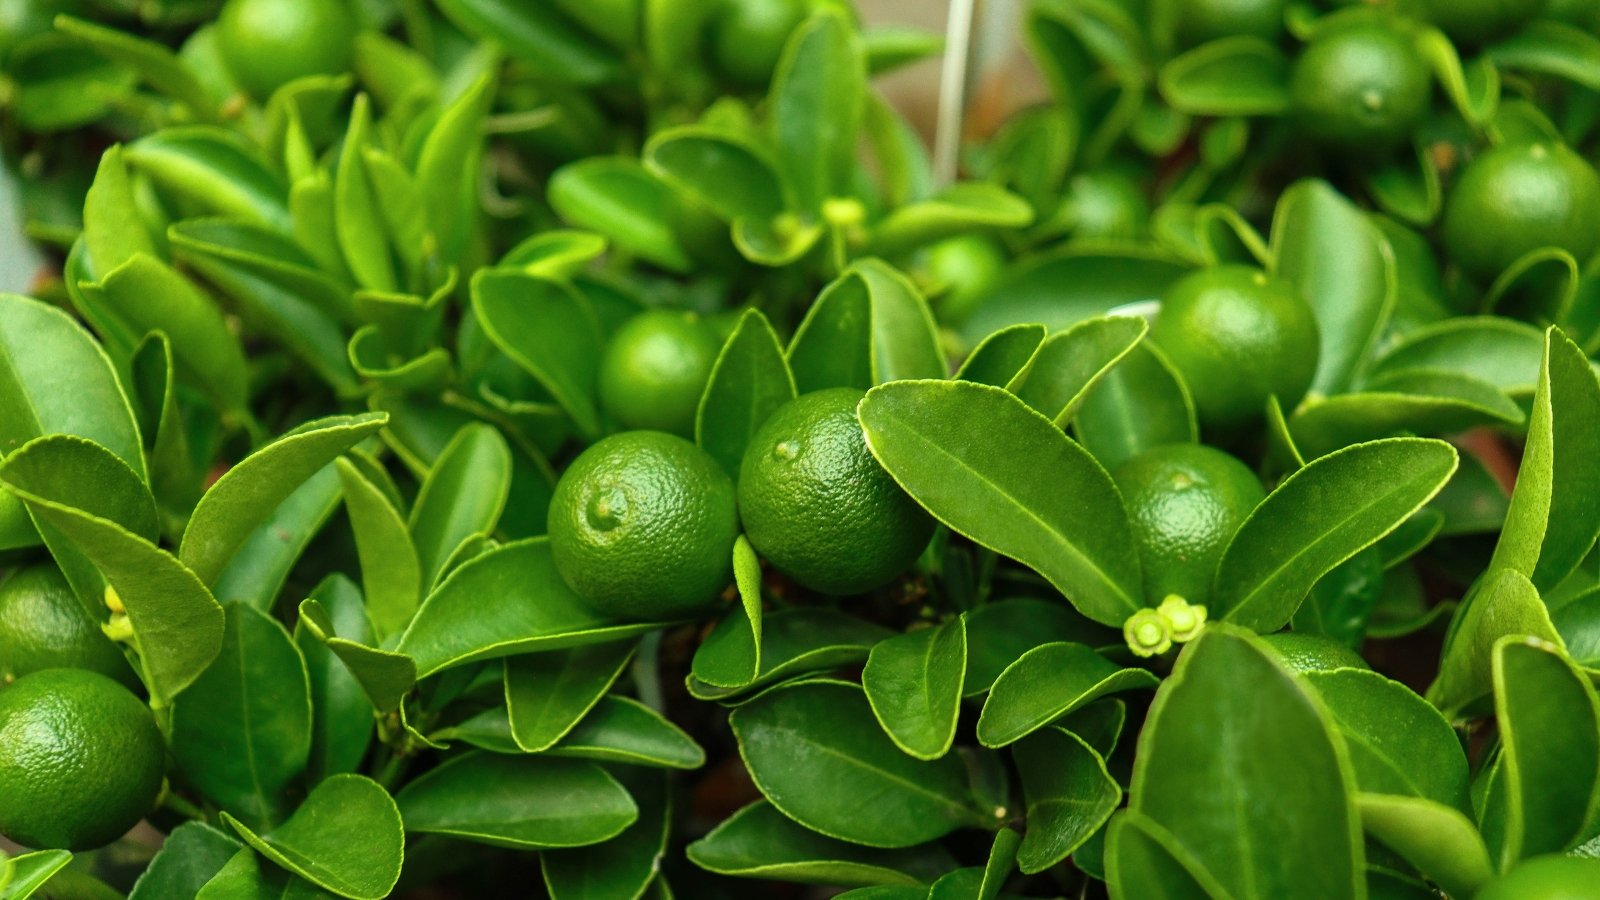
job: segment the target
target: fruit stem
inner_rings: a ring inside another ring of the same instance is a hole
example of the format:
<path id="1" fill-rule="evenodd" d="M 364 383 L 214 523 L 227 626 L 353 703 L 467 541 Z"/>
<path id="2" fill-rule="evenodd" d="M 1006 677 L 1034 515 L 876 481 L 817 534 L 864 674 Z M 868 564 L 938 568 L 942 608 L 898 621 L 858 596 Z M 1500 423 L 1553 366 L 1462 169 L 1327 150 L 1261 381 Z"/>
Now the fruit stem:
<path id="1" fill-rule="evenodd" d="M 390 793 L 394 793 L 395 786 L 403 776 L 410 763 L 410 756 L 399 751 L 392 751 L 382 767 L 374 775 L 372 779 Z"/>
<path id="2" fill-rule="evenodd" d="M 187 799 L 172 791 L 169 785 L 162 798 L 159 805 L 178 814 L 194 820 L 207 821 L 208 817 L 205 811 Z"/>

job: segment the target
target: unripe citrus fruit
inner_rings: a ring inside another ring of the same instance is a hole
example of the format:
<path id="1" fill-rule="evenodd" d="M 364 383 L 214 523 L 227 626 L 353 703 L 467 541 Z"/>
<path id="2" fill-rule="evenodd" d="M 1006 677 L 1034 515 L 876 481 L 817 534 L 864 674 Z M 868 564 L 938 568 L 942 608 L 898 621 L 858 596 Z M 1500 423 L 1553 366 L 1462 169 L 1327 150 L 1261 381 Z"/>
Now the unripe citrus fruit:
<path id="1" fill-rule="evenodd" d="M 776 410 L 754 435 L 741 463 L 737 500 L 747 536 L 754 548 L 777 568 L 811 590 L 838 595 L 859 593 L 884 585 L 904 571 L 926 546 L 935 525 L 931 517 L 893 481 L 869 452 L 855 409 L 865 393 L 852 388 L 835 388 L 802 395 Z"/>
<path id="2" fill-rule="evenodd" d="M 39 563 L 13 573 L 0 584 L 0 685 L 32 672 L 52 668 L 79 668 L 99 672 L 132 687 L 138 682 L 122 651 L 103 633 L 54 563 Z"/>
<path id="3" fill-rule="evenodd" d="M 1357 652 L 1346 645 L 1327 636 L 1300 632 L 1281 632 L 1261 636 L 1264 643 L 1278 655 L 1282 663 L 1292 671 L 1301 672 L 1323 671 L 1339 668 L 1371 669 L 1369 665 Z"/>
<path id="4" fill-rule="evenodd" d="M 1257 421 L 1263 415 L 1268 395 L 1275 395 L 1286 409 L 1295 406 L 1308 388 L 1315 373 L 1319 347 L 1317 325 L 1311 309 L 1292 284 L 1249 266 L 1232 264 L 1203 269 L 1182 278 L 1169 288 L 1149 334 L 1186 381 L 1202 425 L 1226 431 Z"/>
<path id="5" fill-rule="evenodd" d="M 1348 153 L 1370 156 L 1390 150 L 1406 142 L 1427 108 L 1432 88 L 1432 74 L 1408 35 L 1383 19 L 1371 19 L 1320 31 L 1296 61 L 1291 78 L 1291 100 L 1299 129 L 1322 145 Z"/>
<path id="6" fill-rule="evenodd" d="M 1218 561 L 1239 526 L 1266 494 L 1257 478 L 1242 462 L 1222 451 L 1200 444 L 1176 444 L 1152 448 L 1122 463 L 1113 473 L 1131 520 L 1144 575 L 1146 597 L 1154 604 L 1173 594 L 1192 604 L 1207 604 Z"/>
<path id="7" fill-rule="evenodd" d="M 739 531 L 733 484 L 711 456 L 682 438 L 660 432 L 634 430 L 606 437 L 581 453 L 564 472 L 553 494 L 547 524 L 554 562 L 566 582 L 600 612 L 621 618 L 656 620 L 684 617 L 705 609 L 730 580 L 732 548 Z"/>
<path id="8" fill-rule="evenodd" d="M 347 0 L 227 0 L 216 22 L 216 37 L 225 67 L 243 89 L 258 100 L 264 100 L 286 82 L 310 75 L 343 73 L 349 67 L 357 24 Z"/>
<path id="9" fill-rule="evenodd" d="M 1443 222 L 1443 240 L 1451 258 L 1468 274 L 1487 284 L 1525 253 L 1544 247 L 1558 247 L 1570 251 L 1582 266 L 1600 245 L 1600 174 L 1578 154 L 1558 143 L 1534 143 L 1494 147 L 1477 156 L 1462 170 L 1448 197 Z"/>
<path id="10" fill-rule="evenodd" d="M 805 5 L 797 0 L 734 0 L 723 5 L 711 26 L 711 50 L 718 68 L 736 84 L 749 88 L 763 88 L 770 81 L 789 36 L 806 15 Z"/>
<path id="11" fill-rule="evenodd" d="M 614 334 L 601 359 L 598 389 L 603 407 L 622 428 L 666 431 L 684 437 L 692 436 L 697 407 L 720 348 L 711 327 L 692 313 L 667 310 L 650 310 L 632 317 Z"/>
<path id="12" fill-rule="evenodd" d="M 1600 859 L 1546 855 L 1524 860 L 1508 873 L 1490 882 L 1473 895 L 1473 900 L 1593 900 L 1600 885 Z"/>
<path id="13" fill-rule="evenodd" d="M 123 686 L 98 673 L 77 669 L 51 669 L 29 674 L 0 691 L 0 833 L 26 847 L 86 850 L 105 845 L 128 831 L 152 808 L 161 787 L 166 750 L 151 710 Z"/>

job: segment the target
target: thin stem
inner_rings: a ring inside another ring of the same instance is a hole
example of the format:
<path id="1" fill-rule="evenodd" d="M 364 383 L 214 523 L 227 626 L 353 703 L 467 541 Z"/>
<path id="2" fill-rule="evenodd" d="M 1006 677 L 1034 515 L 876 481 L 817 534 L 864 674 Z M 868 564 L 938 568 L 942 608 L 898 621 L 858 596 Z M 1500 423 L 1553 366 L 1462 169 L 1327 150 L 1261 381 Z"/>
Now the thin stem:
<path id="1" fill-rule="evenodd" d="M 410 756 L 400 752 L 392 752 L 384 764 L 373 777 L 376 782 L 391 794 L 409 766 L 411 760 Z"/>
<path id="2" fill-rule="evenodd" d="M 170 786 L 160 801 L 161 806 L 173 812 L 188 818 L 201 821 L 206 821 L 208 817 L 205 811 L 179 794 L 171 791 Z"/>
<path id="3" fill-rule="evenodd" d="M 959 164 L 959 151 L 963 128 L 967 74 L 970 56 L 970 39 L 974 16 L 975 0 L 949 0 L 945 49 L 942 66 L 933 160 L 933 172 L 936 184 L 947 185 L 955 180 Z"/>

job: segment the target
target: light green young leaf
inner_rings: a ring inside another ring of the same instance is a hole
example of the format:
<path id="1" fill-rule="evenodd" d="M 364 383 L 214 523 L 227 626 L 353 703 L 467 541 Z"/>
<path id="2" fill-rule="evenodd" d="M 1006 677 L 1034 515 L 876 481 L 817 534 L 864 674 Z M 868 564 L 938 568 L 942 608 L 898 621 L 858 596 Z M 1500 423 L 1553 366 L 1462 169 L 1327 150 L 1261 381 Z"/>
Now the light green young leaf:
<path id="1" fill-rule="evenodd" d="M 639 808 L 618 781 L 595 763 L 545 756 L 508 756 L 477 751 L 456 756 L 408 783 L 395 798 L 408 832 L 438 834 L 513 849 L 548 849 L 591 845 L 616 837 L 639 818 Z"/>
<path id="2" fill-rule="evenodd" d="M 779 339 L 764 315 L 752 308 L 744 313 L 716 359 L 697 409 L 695 428 L 696 442 L 716 459 L 736 482 L 744 452 L 751 438 L 773 411 L 796 395 L 796 386 Z"/>
<path id="3" fill-rule="evenodd" d="M 73 854 L 67 851 L 51 849 L 19 854 L 0 862 L 9 878 L 0 878 L 0 900 L 26 900 L 43 887 L 72 860 Z"/>
<path id="4" fill-rule="evenodd" d="M 602 342 L 599 323 L 584 296 L 562 282 L 514 271 L 485 269 L 474 275 L 471 282 L 472 307 L 477 320 L 490 340 L 552 395 L 587 439 L 598 438 L 601 432 L 597 392 L 598 365 Z"/>
<path id="5" fill-rule="evenodd" d="M 774 75 L 769 100 L 774 143 L 785 178 L 802 210 L 816 210 L 829 198 L 846 195 L 864 106 L 866 76 L 864 55 L 856 31 L 841 15 L 829 10 L 815 13 L 791 34 Z"/>
<path id="6" fill-rule="evenodd" d="M 422 569 L 403 516 L 382 488 L 348 458 L 340 458 L 336 463 L 347 513 L 355 541 L 366 605 L 377 634 L 383 637 L 402 631 L 418 608 L 422 591 Z"/>
<path id="7" fill-rule="evenodd" d="M 368 145 L 371 126 L 370 104 L 365 94 L 357 94 L 335 171 L 333 191 L 335 235 L 344 260 L 359 287 L 390 292 L 397 290 L 399 283 L 392 258 L 389 239 L 377 198 L 369 178 L 363 152 Z"/>
<path id="8" fill-rule="evenodd" d="M 977 724 L 977 737 L 983 746 L 1000 747 L 1015 742 L 1048 724 L 1104 696 L 1122 691 L 1153 688 L 1160 683 L 1157 677 L 1144 669 L 1119 667 L 1082 643 L 1045 643 L 1025 653 L 1000 674 L 991 688 Z"/>
<path id="9" fill-rule="evenodd" d="M 1449 716 L 1455 716 L 1489 695 L 1493 687 L 1492 672 L 1494 647 L 1505 636 L 1526 636 L 1560 644 L 1561 638 L 1551 623 L 1548 611 L 1538 591 L 1525 576 L 1514 570 L 1504 569 L 1488 573 L 1468 594 L 1457 611 L 1447 634 L 1437 677 L 1427 691 L 1427 699 Z"/>
<path id="10" fill-rule="evenodd" d="M 139 253 L 158 256 L 157 245 L 141 217 L 120 145 L 112 146 L 101 156 L 94 179 L 85 195 L 83 244 L 91 271 L 102 274 L 112 271 Z"/>
<path id="11" fill-rule="evenodd" d="M 1199 439 L 1199 432 L 1192 398 L 1178 373 L 1151 343 L 1141 342 L 1132 348 L 1119 362 L 1103 375 L 1083 399 L 1081 407 L 1073 423 L 1074 430 L 1082 444 L 1102 466 L 1112 470 L 1122 462 L 1152 447 L 1173 443 L 1190 443 Z"/>
<path id="12" fill-rule="evenodd" d="M 680 199 L 667 184 L 633 158 L 620 156 L 593 156 L 564 165 L 552 175 L 548 184 L 548 202 L 567 224 L 605 235 L 613 244 L 671 272 L 686 273 L 693 267 L 693 260 L 680 241 L 676 224 L 680 214 Z"/>
<path id="13" fill-rule="evenodd" d="M 1361 793 L 1355 797 L 1363 828 L 1373 838 L 1406 859 L 1424 875 L 1454 896 L 1470 896 L 1494 875 L 1488 851 L 1475 825 L 1459 809 L 1419 797 Z"/>
<path id="14" fill-rule="evenodd" d="M 605 695 L 633 657 L 634 644 L 628 640 L 516 656 L 505 660 L 504 693 L 511 733 L 518 747 L 528 753 L 548 750 L 576 726 Z"/>
<path id="15" fill-rule="evenodd" d="M 337 474 L 332 466 L 324 466 L 299 485 L 270 512 L 241 543 L 213 584 L 213 595 L 222 603 L 243 602 L 265 611 L 272 608 L 291 572 L 308 546 L 319 537 L 323 527 L 339 506 L 340 492 Z"/>
<path id="16" fill-rule="evenodd" d="M 387 897 L 399 879 L 404 853 L 404 836 L 400 814 L 389 794 L 373 780 L 360 775 L 347 774 L 330 777 L 317 785 L 287 820 L 269 830 L 258 833 L 225 812 L 221 815 L 246 843 L 273 862 L 319 886 L 351 900 L 378 900 Z M 360 835 L 359 841 L 350 841 L 351 835 Z"/>
<path id="17" fill-rule="evenodd" d="M 863 688 L 877 722 L 900 749 L 917 759 L 930 760 L 939 758 L 949 751 L 955 736 L 966 667 L 966 633 L 964 616 L 959 616 L 939 626 L 920 629 L 884 640 L 874 647 L 860 676 Z"/>
<path id="18" fill-rule="evenodd" d="M 341 620 L 351 616 L 345 602 L 336 602 L 332 613 L 323 605 L 320 591 L 313 591 L 311 596 L 300 602 L 299 624 L 313 640 L 326 646 L 342 662 L 378 713 L 394 712 L 417 681 L 417 664 L 407 655 L 373 646 L 370 635 L 360 633 L 360 621 L 355 622 L 357 629 L 345 628 L 342 634 L 338 629 L 342 622 L 333 618 L 338 613 Z"/>
<path id="19" fill-rule="evenodd" d="M 492 533 L 505 505 L 510 486 L 512 460 L 509 446 L 496 428 L 482 423 L 466 426 L 445 447 L 424 480 L 410 514 L 408 528 L 417 553 L 424 585 L 431 589 L 445 573 L 445 563 L 461 542 L 472 535 Z"/>
<path id="20" fill-rule="evenodd" d="M 1108 316 L 1088 319 L 1047 339 L 1034 355 L 1027 378 L 1015 392 L 1025 402 L 1063 428 L 1069 423 L 1094 387 L 1137 345 L 1148 330 L 1146 320 L 1136 317 Z"/>
<path id="21" fill-rule="evenodd" d="M 361 681 L 329 644 L 342 631 L 352 643 L 369 644 L 374 640 L 373 628 L 365 612 L 361 590 L 343 574 L 333 573 L 322 580 L 303 603 L 293 631 L 294 641 L 306 663 L 313 712 L 311 749 L 307 769 L 309 782 L 315 784 L 331 775 L 358 771 L 365 756 L 374 733 L 372 706 Z"/>
<path id="22" fill-rule="evenodd" d="M 1015 392 L 1026 379 L 1045 339 L 1046 329 L 1041 325 L 1024 323 L 1003 328 L 984 338 L 965 359 L 953 377 L 958 380 L 971 381 L 1003 388 Z"/>
<path id="23" fill-rule="evenodd" d="M 691 665 L 691 678 L 716 688 L 735 689 L 750 686 L 761 672 L 763 619 L 760 560 L 746 537 L 741 534 L 736 540 L 733 552 L 733 569 L 735 582 L 741 601 L 697 647 Z"/>

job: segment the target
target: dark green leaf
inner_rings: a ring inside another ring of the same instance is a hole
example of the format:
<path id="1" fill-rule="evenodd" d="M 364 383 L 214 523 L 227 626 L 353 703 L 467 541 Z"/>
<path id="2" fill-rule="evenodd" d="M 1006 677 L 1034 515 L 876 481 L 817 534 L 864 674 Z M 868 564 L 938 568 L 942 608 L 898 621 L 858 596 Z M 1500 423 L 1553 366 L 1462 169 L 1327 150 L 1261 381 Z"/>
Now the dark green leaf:
<path id="1" fill-rule="evenodd" d="M 699 681 L 691 675 L 687 685 L 691 695 L 703 700 L 726 699 L 747 691 L 801 674 L 839 668 L 864 662 L 875 644 L 893 634 L 888 629 L 858 617 L 827 608 L 796 607 L 777 610 L 763 616 L 757 676 L 749 684 L 732 687 L 720 687 Z"/>
<path id="2" fill-rule="evenodd" d="M 1125 512 L 1108 475 L 1087 453 L 1051 423 L 1005 390 L 966 381 L 909 381 L 875 387 L 859 410 L 869 449 L 896 481 L 942 522 L 984 546 L 1014 558 L 1040 572 L 1091 619 L 1116 626 L 1141 606 L 1138 559 L 1124 551 L 1133 541 Z"/>
<path id="3" fill-rule="evenodd" d="M 539 752 L 551 747 L 575 727 L 603 697 L 633 656 L 634 645 L 628 641 L 571 648 L 508 658 L 505 663 L 505 696 L 511 731 L 516 744 L 526 752 Z"/>
<path id="4" fill-rule="evenodd" d="M 1212 614 L 1264 633 L 1274 631 L 1287 622 L 1319 577 L 1387 534 L 1428 501 L 1444 485 L 1456 468 L 1457 454 L 1449 444 L 1432 439 L 1398 438 L 1356 445 L 1310 462 L 1279 485 L 1240 527 L 1220 561 L 1215 580 Z"/>
<path id="5" fill-rule="evenodd" d="M 1195 442 L 1199 435 L 1192 398 L 1178 373 L 1151 343 L 1143 342 L 1136 346 L 1102 377 L 1084 399 L 1073 427 L 1083 445 L 1108 470 L 1146 449 L 1166 444 Z"/>
<path id="6" fill-rule="evenodd" d="M 1084 645 L 1073 643 L 1046 643 L 1028 651 L 1003 671 L 994 682 L 977 725 L 978 740 L 987 747 L 1001 747 L 1021 739 L 1047 724 L 1106 695 L 1123 691 L 1152 688 L 1161 683 L 1155 675 L 1143 669 L 1119 667 Z"/>
<path id="7" fill-rule="evenodd" d="M 680 769 L 696 769 L 705 764 L 705 752 L 691 737 L 659 713 L 634 699 L 614 694 L 605 697 L 546 754 L 553 756 L 591 759 L 607 762 Z"/>
<path id="8" fill-rule="evenodd" d="M 430 594 L 399 641 L 397 650 L 415 659 L 418 677 L 425 677 L 446 668 L 475 660 L 621 640 L 660 627 L 658 623 L 615 623 L 600 616 L 569 588 L 555 569 L 547 539 L 542 537 L 505 544 L 458 567 Z"/>
<path id="9" fill-rule="evenodd" d="M 715 688 L 741 688 L 751 685 L 761 672 L 763 617 L 761 586 L 762 576 L 759 559 L 746 538 L 742 534 L 735 542 L 733 557 L 734 578 L 741 601 L 696 648 L 691 667 L 691 678 Z"/>
<path id="10" fill-rule="evenodd" d="M 1193 898 L 1230 896 L 1227 892 L 1172 834 L 1149 818 L 1129 810 L 1120 813 L 1110 825 L 1105 855 L 1107 879 L 1111 897 L 1115 900 L 1189 900 Z"/>
<path id="11" fill-rule="evenodd" d="M 965 618 L 959 616 L 939 626 L 909 632 L 882 641 L 873 648 L 861 676 L 862 687 L 876 719 L 896 745 L 907 754 L 922 760 L 937 759 L 949 751 L 955 736 L 966 667 L 967 645 Z"/>
<path id="12" fill-rule="evenodd" d="M 275 863 L 317 885 L 353 900 L 378 900 L 389 895 L 400 877 L 404 846 L 402 822 L 394 801 L 379 784 L 363 776 L 343 773 L 322 781 L 286 821 L 260 834 L 223 812 L 224 818 L 251 847 Z"/>
<path id="13" fill-rule="evenodd" d="M 476 751 L 454 757 L 409 783 L 395 798 L 407 831 L 443 835 L 515 849 L 548 849 L 591 845 L 616 837 L 639 818 L 639 809 L 618 781 L 595 763 L 544 756 L 508 756 Z"/>
<path id="14" fill-rule="evenodd" d="M 282 807 L 282 791 L 304 771 L 311 747 L 312 707 L 306 666 L 292 639 L 279 623 L 249 606 L 228 604 L 221 652 L 213 663 L 173 704 L 171 719 L 171 750 L 181 777 L 227 811 L 257 826 L 275 820 Z"/>
<path id="15" fill-rule="evenodd" d="M 303 605 L 292 636 L 306 664 L 313 711 L 311 750 L 307 769 L 313 784 L 330 775 L 357 771 L 365 755 L 373 734 L 371 705 L 362 685 L 344 661 L 326 643 L 331 635 L 346 634 L 349 641 L 367 645 L 374 641 L 373 628 L 365 612 L 359 587 L 337 572 L 317 585 L 303 604 L 315 604 L 317 611 Z"/>
<path id="16" fill-rule="evenodd" d="M 710 871 L 727 876 L 834 885 L 915 885 L 931 881 L 954 865 L 954 861 L 937 843 L 896 850 L 873 849 L 831 838 L 800 826 L 764 799 L 739 810 L 685 850 L 690 861 Z"/>
<path id="17" fill-rule="evenodd" d="M 1026 832 L 1017 853 L 1017 863 L 1024 873 L 1042 872 L 1070 855 L 1108 820 L 1121 801 L 1123 791 L 1107 771 L 1100 755 L 1075 734 L 1056 728 L 1043 729 L 1018 742 L 1013 749 L 1026 801 Z"/>
<path id="18" fill-rule="evenodd" d="M 824 200 L 846 194 L 863 113 L 866 75 L 864 55 L 856 32 L 842 16 L 830 10 L 815 13 L 791 35 L 776 71 L 769 100 L 774 143 L 784 175 L 802 209 L 819 210 Z"/>
<path id="19" fill-rule="evenodd" d="M 1016 391 L 1020 398 L 1061 427 L 1065 427 L 1100 380 L 1137 345 L 1148 330 L 1148 325 L 1142 317 L 1106 316 L 1086 320 L 1047 339 L 1034 355 L 1028 377 Z"/>
<path id="20" fill-rule="evenodd" d="M 1451 318 L 1412 332 L 1376 360 L 1368 371 L 1367 378 L 1380 378 L 1391 373 L 1409 370 L 1452 371 L 1492 384 L 1513 397 L 1531 397 L 1538 383 L 1544 339 L 1539 330 L 1525 323 L 1510 319 L 1484 316 Z"/>
<path id="21" fill-rule="evenodd" d="M 1305 402 L 1287 422 L 1296 446 L 1313 458 L 1354 443 L 1405 434 L 1451 434 L 1479 426 L 1519 427 L 1525 419 L 1520 408 L 1498 388 L 1477 379 L 1445 371 L 1407 370 L 1394 372 L 1379 381 L 1370 382 L 1366 390 Z"/>
<path id="22" fill-rule="evenodd" d="M 901 752 L 877 725 L 861 688 L 843 682 L 811 681 L 776 687 L 733 711 L 729 719 L 742 756 L 758 788 L 780 811 L 816 832 L 869 846 L 893 848 L 914 846 L 974 822 L 975 814 L 968 804 L 965 770 L 953 756 L 930 762 L 919 761 Z M 859 803 L 862 797 L 873 797 L 872 804 Z"/>
<path id="23" fill-rule="evenodd" d="M 736 482 L 744 452 L 750 439 L 775 409 L 796 395 L 795 380 L 789 369 L 782 345 L 765 316 L 758 309 L 745 311 L 718 355 L 697 408 L 695 427 L 696 442 L 716 459 Z"/>
<path id="24" fill-rule="evenodd" d="M 1400 683 L 1373 672 L 1351 669 L 1309 672 L 1304 675 L 1320 697 L 1338 730 L 1343 734 L 1358 788 L 1367 793 L 1416 796 L 1464 811 L 1467 807 L 1469 779 L 1466 758 L 1457 736 L 1437 710 Z"/>
<path id="25" fill-rule="evenodd" d="M 166 837 L 160 850 L 139 877 L 128 896 L 128 900 L 168 900 L 172 898 L 191 898 L 224 867 L 243 846 L 230 836 L 208 824 L 198 821 L 190 821 L 177 826 Z"/>
<path id="26" fill-rule="evenodd" d="M 514 271 L 480 269 L 471 282 L 472 307 L 487 336 L 554 397 L 584 435 L 592 438 L 600 435 L 597 384 L 601 339 L 598 321 L 584 296 L 563 283 Z"/>
<path id="27" fill-rule="evenodd" d="M 552 900 L 584 900 L 594 897 L 634 900 L 644 895 L 660 868 L 672 821 L 671 785 L 663 773 L 628 769 L 618 773 L 639 808 L 639 819 L 616 837 L 602 843 L 580 848 L 544 851 L 541 855 L 544 882 Z"/>
<path id="28" fill-rule="evenodd" d="M 1364 884 L 1361 834 L 1352 796 L 1350 764 L 1313 696 L 1252 636 L 1242 630 L 1213 623 L 1183 651 L 1174 670 L 1158 692 L 1142 733 L 1130 791 L 1130 809 L 1163 827 L 1189 856 L 1233 897 L 1246 898 L 1294 896 L 1310 883 L 1339 896 L 1362 896 Z"/>

